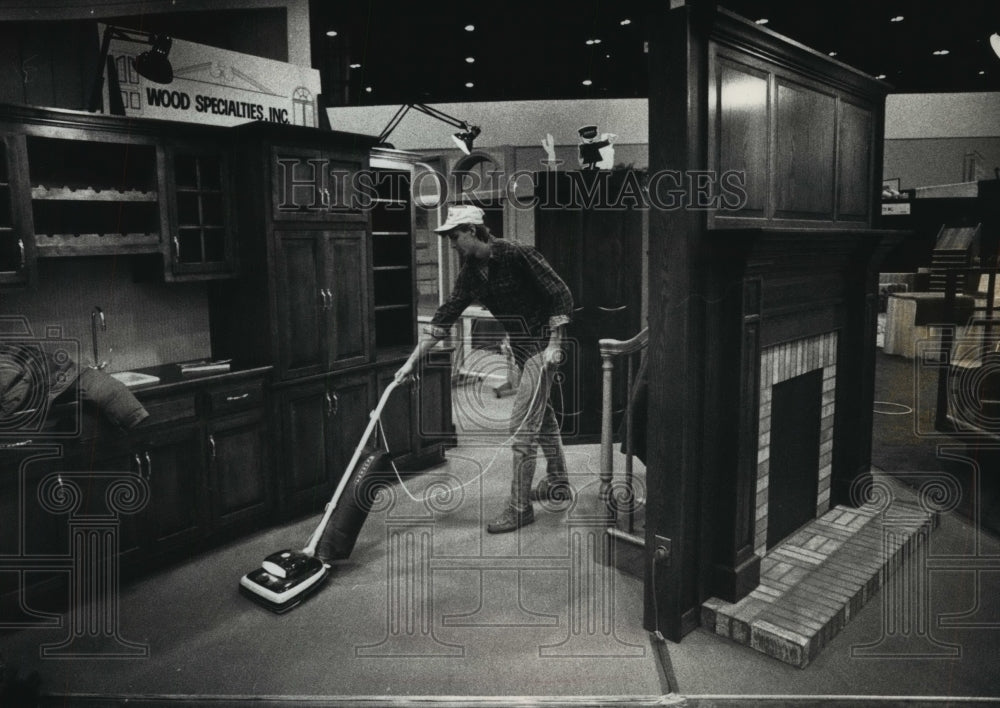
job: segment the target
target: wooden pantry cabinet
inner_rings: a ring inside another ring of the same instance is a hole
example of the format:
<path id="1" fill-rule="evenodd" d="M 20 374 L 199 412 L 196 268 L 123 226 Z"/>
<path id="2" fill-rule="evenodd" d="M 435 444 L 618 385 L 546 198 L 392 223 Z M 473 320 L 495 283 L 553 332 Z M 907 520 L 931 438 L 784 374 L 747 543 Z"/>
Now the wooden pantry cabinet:
<path id="1" fill-rule="evenodd" d="M 386 202 L 371 198 L 384 168 L 409 174 L 412 162 L 400 161 L 373 170 L 370 157 L 374 139 L 366 136 L 292 126 L 250 124 L 234 128 L 237 229 L 240 236 L 240 276 L 234 281 L 214 283 L 210 295 L 212 349 L 215 356 L 231 358 L 240 366 L 275 364 L 274 411 L 282 511 L 292 515 L 320 510 L 331 496 L 358 442 L 388 375 L 401 365 L 416 342 L 413 217 L 409 195 L 394 205 L 391 228 L 381 218 Z M 393 396 L 382 424 L 398 467 L 421 468 L 441 461 L 451 438 L 450 366 L 438 366 L 416 386 L 401 387 Z M 439 403 L 435 410 L 421 400 Z"/>

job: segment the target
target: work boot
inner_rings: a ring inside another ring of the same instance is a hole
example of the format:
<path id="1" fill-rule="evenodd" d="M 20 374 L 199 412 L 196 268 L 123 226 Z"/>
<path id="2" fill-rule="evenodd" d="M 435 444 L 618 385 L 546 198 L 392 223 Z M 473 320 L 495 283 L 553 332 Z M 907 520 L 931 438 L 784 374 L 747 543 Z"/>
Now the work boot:
<path id="1" fill-rule="evenodd" d="M 572 497 L 572 490 L 566 478 L 558 479 L 543 478 L 536 487 L 529 492 L 529 500 L 535 502 L 544 502 L 561 503 L 570 501 Z"/>
<path id="2" fill-rule="evenodd" d="M 508 505 L 500 515 L 487 525 L 487 531 L 492 534 L 504 533 L 513 531 L 534 521 L 533 509 L 529 506 L 526 510 L 520 511 L 509 505 Z"/>

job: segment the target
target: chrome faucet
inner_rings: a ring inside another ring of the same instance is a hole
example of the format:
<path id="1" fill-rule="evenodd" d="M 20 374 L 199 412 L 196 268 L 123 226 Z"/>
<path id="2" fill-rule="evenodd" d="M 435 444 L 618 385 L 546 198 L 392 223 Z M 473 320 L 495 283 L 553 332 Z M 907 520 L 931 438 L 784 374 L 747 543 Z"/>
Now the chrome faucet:
<path id="1" fill-rule="evenodd" d="M 109 362 L 100 360 L 98 340 L 98 329 L 106 332 L 107 328 L 106 319 L 102 309 L 99 306 L 95 306 L 91 313 L 93 357 L 95 369 L 102 370 L 107 367 Z"/>

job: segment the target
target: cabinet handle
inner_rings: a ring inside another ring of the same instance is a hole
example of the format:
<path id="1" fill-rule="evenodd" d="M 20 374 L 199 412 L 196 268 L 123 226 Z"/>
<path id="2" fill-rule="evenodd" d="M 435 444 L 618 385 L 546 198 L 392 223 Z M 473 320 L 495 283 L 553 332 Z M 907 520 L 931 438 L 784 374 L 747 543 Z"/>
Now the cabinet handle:
<path id="1" fill-rule="evenodd" d="M 332 393 L 332 398 L 333 404 L 332 415 L 337 415 L 339 411 L 339 399 L 336 393 Z"/>
<path id="2" fill-rule="evenodd" d="M 134 460 L 136 464 L 136 468 L 137 474 L 141 477 L 143 473 L 142 462 L 139 454 L 135 452 L 134 456 Z"/>
<path id="3" fill-rule="evenodd" d="M 151 480 L 152 476 L 152 470 L 151 455 L 147 450 L 144 454 L 147 470 L 147 480 Z"/>
<path id="4" fill-rule="evenodd" d="M 325 311 L 328 307 L 327 305 L 326 294 L 324 289 L 319 289 L 320 304 L 320 308 Z"/>
<path id="5" fill-rule="evenodd" d="M 325 296 L 327 304 L 325 309 L 332 310 L 333 308 L 333 296 L 332 291 L 328 289 L 324 289 Z"/>
<path id="6" fill-rule="evenodd" d="M 627 305 L 623 305 L 618 307 L 610 308 L 602 306 L 598 306 L 598 309 L 603 312 L 611 313 L 615 312 L 619 312 L 627 309 Z"/>
<path id="7" fill-rule="evenodd" d="M 177 236 L 173 236 L 172 238 L 174 249 L 174 255 L 179 258 L 180 252 L 179 240 Z"/>
<path id="8" fill-rule="evenodd" d="M 23 239 L 19 238 L 18 240 L 18 244 L 20 256 L 20 269 L 24 269 L 26 266 L 26 256 L 25 247 Z"/>
<path id="9" fill-rule="evenodd" d="M 326 414 L 329 418 L 332 414 L 333 403 L 331 398 L 331 394 L 328 390 L 325 394 L 326 408 Z"/>
<path id="10" fill-rule="evenodd" d="M 211 434 L 208 436 L 208 440 L 210 448 L 210 461 L 214 462 L 216 458 L 216 443 L 214 439 L 214 435 Z"/>
<path id="11" fill-rule="evenodd" d="M 249 391 L 240 395 L 234 396 L 227 396 L 226 399 L 227 402 L 232 402 L 236 401 L 243 400 L 249 397 Z"/>

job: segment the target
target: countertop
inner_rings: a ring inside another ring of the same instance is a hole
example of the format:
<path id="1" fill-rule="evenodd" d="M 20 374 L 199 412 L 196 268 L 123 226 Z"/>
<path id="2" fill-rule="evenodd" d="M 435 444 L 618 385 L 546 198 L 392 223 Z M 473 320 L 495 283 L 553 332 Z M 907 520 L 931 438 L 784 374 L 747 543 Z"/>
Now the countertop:
<path id="1" fill-rule="evenodd" d="M 271 365 L 239 369 L 234 369 L 224 372 L 200 373 L 181 373 L 180 363 L 173 363 L 129 370 L 139 373 L 151 375 L 159 378 L 159 382 L 130 387 L 130 391 L 140 400 L 152 394 L 158 395 L 192 388 L 201 387 L 265 375 L 273 369 Z"/>
<path id="2" fill-rule="evenodd" d="M 49 406 L 48 414 L 43 421 L 28 429 L 0 431 L 0 453 L 42 445 L 69 444 L 105 436 L 120 437 L 129 433 L 109 422 L 96 407 L 80 400 L 76 393 L 76 386 L 72 387 Z M 167 395 L 217 386 L 223 386 L 229 383 L 266 375 L 272 370 L 273 366 L 261 366 L 215 373 L 191 374 L 182 374 L 178 363 L 173 363 L 130 370 L 159 377 L 159 382 L 128 388 L 141 403 L 155 400 Z M 4 471 L 7 461 L 0 455 L 0 471 Z"/>

